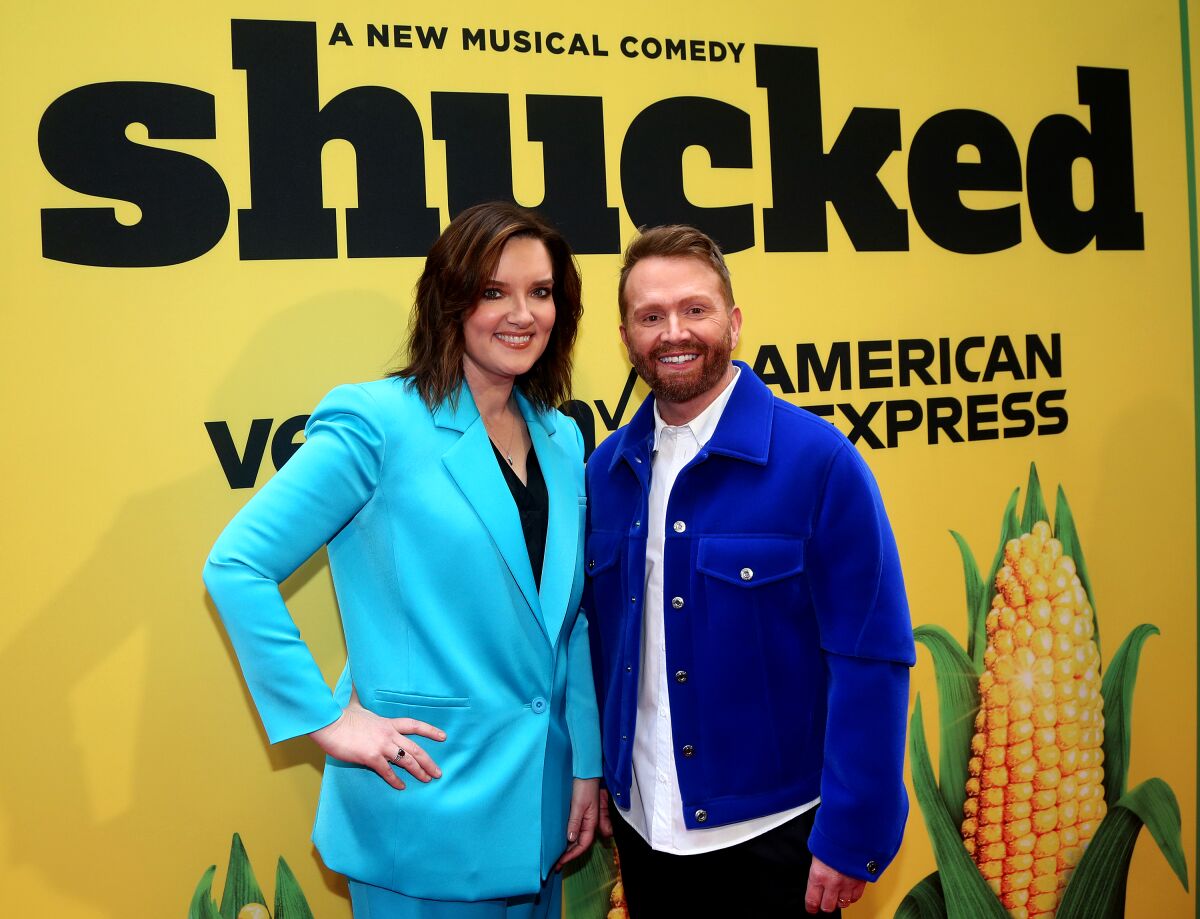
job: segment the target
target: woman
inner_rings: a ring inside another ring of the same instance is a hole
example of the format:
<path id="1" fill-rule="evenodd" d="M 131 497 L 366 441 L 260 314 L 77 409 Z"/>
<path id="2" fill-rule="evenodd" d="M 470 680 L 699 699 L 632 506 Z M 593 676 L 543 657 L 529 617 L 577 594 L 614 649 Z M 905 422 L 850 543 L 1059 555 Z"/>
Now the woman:
<path id="1" fill-rule="evenodd" d="M 204 572 L 271 742 L 307 734 L 328 754 L 313 837 L 326 865 L 348 876 L 355 917 L 558 917 L 561 866 L 590 845 L 598 809 L 599 741 L 585 618 L 579 614 L 584 503 L 581 436 L 575 424 L 551 408 L 566 396 L 581 303 L 580 278 L 565 240 L 535 215 L 506 203 L 476 205 L 455 218 L 432 248 L 417 287 L 406 367 L 382 381 L 337 387 L 317 406 L 306 428 L 306 443 L 231 522 L 214 547 Z M 348 651 L 348 666 L 331 694 L 285 607 L 277 585 L 326 542 Z"/>

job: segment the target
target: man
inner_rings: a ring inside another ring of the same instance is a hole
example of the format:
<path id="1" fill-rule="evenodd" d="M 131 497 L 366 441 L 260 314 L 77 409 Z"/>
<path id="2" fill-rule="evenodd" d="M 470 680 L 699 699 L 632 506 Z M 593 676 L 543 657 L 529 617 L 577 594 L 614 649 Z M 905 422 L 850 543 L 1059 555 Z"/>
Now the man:
<path id="1" fill-rule="evenodd" d="M 891 861 L 899 846 L 908 808 L 902 774 L 908 682 L 914 647 L 896 548 L 877 488 L 862 458 L 831 424 L 775 397 L 745 364 L 729 361 L 743 322 L 721 251 L 711 239 L 689 226 L 648 229 L 627 248 L 620 278 L 621 336 L 634 367 L 653 392 L 630 422 L 598 447 L 588 462 L 587 609 L 601 712 L 605 778 L 632 919 L 702 915 L 719 908 L 755 917 L 837 911 L 855 902 Z"/>

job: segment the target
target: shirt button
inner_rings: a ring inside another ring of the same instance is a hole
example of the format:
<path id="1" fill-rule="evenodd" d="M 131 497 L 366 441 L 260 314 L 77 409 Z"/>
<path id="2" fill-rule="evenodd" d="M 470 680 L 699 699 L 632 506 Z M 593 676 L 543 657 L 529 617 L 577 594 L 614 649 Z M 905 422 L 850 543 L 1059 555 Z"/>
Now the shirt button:
<path id="1" fill-rule="evenodd" d="M 673 528 L 676 533 L 681 533 L 685 532 L 686 528 L 686 524 L 683 520 L 674 521 Z"/>
<path id="2" fill-rule="evenodd" d="M 547 704 L 546 700 L 542 697 L 539 696 L 534 698 L 531 702 L 531 707 L 534 713 L 540 714 L 546 710 Z"/>
<path id="3" fill-rule="evenodd" d="M 666 784 L 668 780 L 666 774 L 662 772 L 659 772 L 657 777 L 660 784 Z"/>
<path id="4" fill-rule="evenodd" d="M 672 599 L 671 604 L 674 609 L 681 609 L 684 605 L 684 601 L 682 597 L 677 596 Z"/>
<path id="5" fill-rule="evenodd" d="M 747 581 L 751 580 L 753 576 L 753 570 L 748 567 L 743 567 L 740 572 L 740 576 L 742 580 Z"/>
<path id="6" fill-rule="evenodd" d="M 676 682 L 681 683 L 686 683 L 688 679 L 688 673 L 684 670 L 680 670 L 675 673 L 675 678 Z"/>
<path id="7" fill-rule="evenodd" d="M 702 809 L 697 809 L 694 815 L 697 822 L 702 823 L 706 822 L 708 817 L 706 810 Z"/>
<path id="8" fill-rule="evenodd" d="M 682 747 L 682 753 L 685 758 L 689 758 L 693 756 L 695 751 L 693 745 L 687 744 Z"/>

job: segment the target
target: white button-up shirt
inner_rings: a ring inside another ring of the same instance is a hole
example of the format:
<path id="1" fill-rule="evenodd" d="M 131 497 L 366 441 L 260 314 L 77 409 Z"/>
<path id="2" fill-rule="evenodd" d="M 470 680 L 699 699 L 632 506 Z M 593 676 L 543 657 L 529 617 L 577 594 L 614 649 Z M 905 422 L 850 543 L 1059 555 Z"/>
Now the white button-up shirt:
<path id="1" fill-rule="evenodd" d="M 740 370 L 736 367 L 734 377 L 718 397 L 691 422 L 678 426 L 665 425 L 654 403 L 655 449 L 651 468 L 641 657 L 637 715 L 632 758 L 633 772 L 630 807 L 626 820 L 653 849 L 674 854 L 692 854 L 724 848 L 751 839 L 790 820 L 819 803 L 819 798 L 792 810 L 722 826 L 689 830 L 684 823 L 682 799 L 675 765 L 669 702 L 664 619 L 663 570 L 667 505 L 675 479 L 712 436 L 735 387 Z M 728 768 L 737 768 L 735 749 L 730 749 Z"/>

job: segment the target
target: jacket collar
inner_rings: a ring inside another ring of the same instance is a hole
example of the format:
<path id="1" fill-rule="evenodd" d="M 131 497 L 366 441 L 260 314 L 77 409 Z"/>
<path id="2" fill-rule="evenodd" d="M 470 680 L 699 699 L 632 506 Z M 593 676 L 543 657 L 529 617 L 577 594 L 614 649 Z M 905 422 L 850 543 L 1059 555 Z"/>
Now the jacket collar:
<path id="1" fill-rule="evenodd" d="M 549 505 L 545 553 L 540 591 L 533 575 L 518 512 L 495 456 L 487 433 L 468 386 L 461 384 L 456 400 L 447 399 L 433 411 L 434 424 L 460 434 L 442 455 L 442 462 L 488 532 L 533 615 L 553 648 L 557 643 L 571 595 L 579 541 L 580 515 L 570 456 L 554 436 L 558 428 L 555 411 L 538 411 L 519 390 L 514 390 L 518 406 L 526 422 L 548 491 Z"/>
<path id="2" fill-rule="evenodd" d="M 735 361 L 741 372 L 715 431 L 705 447 L 705 452 L 716 453 L 762 465 L 767 463 L 773 416 L 773 393 L 744 362 Z M 610 471 L 621 461 L 629 462 L 631 466 L 644 464 L 652 449 L 655 432 L 653 395 L 645 399 L 623 432 L 620 447 L 614 452 Z"/>
<path id="3" fill-rule="evenodd" d="M 456 392 L 442 401 L 432 412 L 434 423 L 439 427 L 455 430 L 461 433 L 465 433 L 480 416 L 469 386 L 463 381 Z M 553 436 L 557 430 L 556 411 L 539 411 L 519 388 L 514 387 L 514 393 L 519 410 L 528 425 L 539 424 L 548 436 Z"/>

